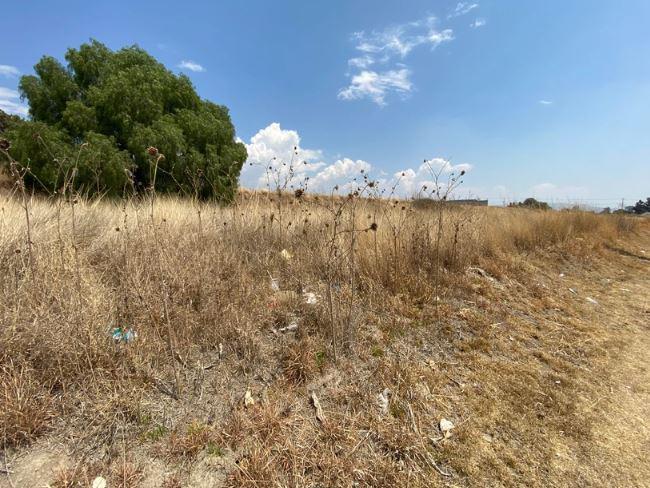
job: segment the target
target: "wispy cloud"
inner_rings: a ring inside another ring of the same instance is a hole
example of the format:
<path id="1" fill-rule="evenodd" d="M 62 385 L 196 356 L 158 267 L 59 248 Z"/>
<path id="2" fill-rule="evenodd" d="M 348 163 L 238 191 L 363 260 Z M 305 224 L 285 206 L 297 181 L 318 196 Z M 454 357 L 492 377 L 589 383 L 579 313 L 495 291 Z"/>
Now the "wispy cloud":
<path id="1" fill-rule="evenodd" d="M 20 71 L 16 67 L 9 65 L 1 65 L 0 63 L 0 76 L 9 77 L 15 77 L 19 75 Z"/>
<path id="2" fill-rule="evenodd" d="M 552 183 L 546 182 L 534 186 L 529 189 L 529 193 L 536 198 L 553 200 L 552 199 L 576 200 L 582 198 L 587 198 L 590 194 L 588 188 L 581 186 L 563 186 Z"/>
<path id="3" fill-rule="evenodd" d="M 364 56 L 352 58 L 348 60 L 348 65 L 352 67 L 362 69 L 366 69 L 376 62 L 373 57 L 368 55 L 364 55 Z"/>
<path id="4" fill-rule="evenodd" d="M 543 99 L 542 99 L 537 102 L 541 105 L 547 106 L 555 104 L 554 103 L 554 102 L 549 100 Z"/>
<path id="5" fill-rule="evenodd" d="M 362 54 L 348 59 L 348 66 L 358 71 L 348 74 L 351 83 L 339 91 L 338 98 L 342 100 L 357 100 L 366 98 L 381 106 L 386 105 L 388 94 L 397 94 L 403 97 L 413 89 L 413 84 L 410 79 L 411 71 L 403 62 L 413 50 L 421 46 L 428 46 L 433 49 L 446 42 L 451 42 L 454 38 L 452 29 L 438 29 L 437 19 L 434 15 L 412 22 L 391 26 L 382 30 L 367 32 L 363 31 L 354 33 L 352 38 L 355 43 L 355 49 Z"/>
<path id="6" fill-rule="evenodd" d="M 356 41 L 356 49 L 366 54 L 368 58 L 375 59 L 380 53 L 386 61 L 391 58 L 397 56 L 404 59 L 414 48 L 419 46 L 429 44 L 434 48 L 443 42 L 453 40 L 453 33 L 451 29 L 447 29 L 440 31 L 436 28 L 437 18 L 432 15 L 420 20 L 403 24 L 392 26 L 380 31 L 374 31 L 367 33 L 363 31 L 354 34 L 352 39 Z"/>
<path id="7" fill-rule="evenodd" d="M 466 14 L 479 7 L 478 3 L 463 2 L 459 2 L 454 10 L 448 15 L 448 19 L 461 16 Z"/>
<path id="8" fill-rule="evenodd" d="M 19 94 L 17 91 L 4 87 L 0 87 L 0 110 L 13 115 L 18 115 L 24 117 L 28 116 L 28 107 L 25 105 L 19 102 Z"/>
<path id="9" fill-rule="evenodd" d="M 475 29 L 478 28 L 485 26 L 487 22 L 486 21 L 485 19 L 481 18 L 476 18 L 470 25 L 470 27 Z"/>
<path id="10" fill-rule="evenodd" d="M 188 70 L 194 72 L 202 72 L 206 71 L 204 67 L 198 63 L 195 62 L 190 60 L 183 60 L 176 66 L 179 68 L 184 70 Z"/>
<path id="11" fill-rule="evenodd" d="M 410 71 L 405 68 L 397 70 L 392 70 L 381 72 L 371 71 L 365 70 L 353 76 L 349 86 L 339 91 L 338 98 L 344 100 L 355 100 L 368 98 L 380 106 L 386 105 L 386 97 L 388 93 L 398 93 L 403 96 L 407 94 L 411 91 L 413 85 L 410 79 Z"/>
<path id="12" fill-rule="evenodd" d="M 3 87 L 0 87 L 0 98 L 6 99 L 9 98 L 19 98 L 19 93 L 15 90 Z"/>

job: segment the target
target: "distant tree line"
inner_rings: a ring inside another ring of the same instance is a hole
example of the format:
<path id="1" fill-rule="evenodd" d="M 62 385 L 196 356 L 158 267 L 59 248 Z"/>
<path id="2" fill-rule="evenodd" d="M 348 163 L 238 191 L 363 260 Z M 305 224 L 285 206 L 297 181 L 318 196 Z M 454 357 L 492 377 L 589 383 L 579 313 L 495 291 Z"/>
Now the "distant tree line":
<path id="1" fill-rule="evenodd" d="M 51 56 L 44 56 L 34 67 L 35 75 L 22 76 L 19 85 L 21 96 L 29 102 L 30 121 L 4 115 L 0 117 L 0 134 L 11 157 L 29 169 L 25 176 L 26 183 L 35 189 L 54 190 L 61 186 L 66 175 L 72 175 L 75 188 L 91 193 L 118 195 L 133 185 L 137 192 L 152 184 L 152 159 L 146 148 L 155 147 L 165 156 L 159 162 L 156 184 L 157 191 L 190 193 L 204 198 L 213 197 L 230 201 L 234 196 L 241 168 L 247 157 L 246 147 L 235 139 L 235 130 L 226 107 L 199 98 L 188 76 L 174 74 L 141 48 L 133 45 L 114 52 L 99 42 L 94 40 L 77 48 L 70 48 L 65 55 L 67 67 Z"/>
<path id="2" fill-rule="evenodd" d="M 632 212 L 636 214 L 640 214 L 649 213 L 650 211 L 650 197 L 648 197 L 645 202 L 643 200 L 639 200 L 632 208 Z"/>
<path id="3" fill-rule="evenodd" d="M 650 196 L 645 200 L 647 201 L 639 200 L 634 206 L 629 206 L 615 210 L 613 213 L 622 214 L 636 214 L 640 215 L 643 214 L 650 213 Z M 607 214 L 612 213 L 611 207 L 605 207 L 602 212 Z"/>

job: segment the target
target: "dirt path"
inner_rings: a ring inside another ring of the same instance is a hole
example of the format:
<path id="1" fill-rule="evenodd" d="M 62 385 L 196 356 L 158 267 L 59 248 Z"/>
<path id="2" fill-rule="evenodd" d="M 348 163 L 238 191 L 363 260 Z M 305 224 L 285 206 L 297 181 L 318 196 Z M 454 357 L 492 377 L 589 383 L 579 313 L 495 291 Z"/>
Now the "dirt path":
<path id="1" fill-rule="evenodd" d="M 603 323 L 613 331 L 612 344 L 611 377 L 601 387 L 604 396 L 595 400 L 593 406 L 587 405 L 603 418 L 594 430 L 594 451 L 603 461 L 599 466 L 598 476 L 592 481 L 601 486 L 637 487 L 650 487 L 650 261 L 647 257 L 650 253 L 650 234 L 646 232 L 628 248 L 629 253 L 622 253 L 620 262 L 613 261 L 609 271 L 621 275 L 620 279 L 613 283 L 607 294 L 607 301 L 614 306 L 603 309 Z M 625 265 L 624 272 L 620 268 L 620 263 Z"/>

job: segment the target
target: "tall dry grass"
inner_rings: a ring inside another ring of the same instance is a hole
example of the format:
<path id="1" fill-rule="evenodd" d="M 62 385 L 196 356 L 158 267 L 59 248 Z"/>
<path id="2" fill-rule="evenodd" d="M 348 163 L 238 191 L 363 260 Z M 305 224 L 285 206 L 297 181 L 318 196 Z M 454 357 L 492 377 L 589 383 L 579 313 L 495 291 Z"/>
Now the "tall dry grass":
<path id="1" fill-rule="evenodd" d="M 471 265 L 481 265 L 500 256 L 558 245 L 580 236 L 604 240 L 615 238 L 621 225 L 617 218 L 578 212 L 546 212 L 515 209 L 446 207 L 438 261 L 434 247 L 437 226 L 435 212 L 414 209 L 410 203 L 358 199 L 337 215 L 320 199 L 288 199 L 282 203 L 284 218 L 280 227 L 274 198 L 261 193 L 250 195 L 228 208 L 167 198 L 157 201 L 153 223 L 148 201 L 113 202 L 83 201 L 62 204 L 34 197 L 29 204 L 31 244 L 27 243 L 27 223 L 19 199 L 4 199 L 0 217 L 0 287 L 3 299 L 0 305 L 0 360 L 3 390 L 2 426 L 4 442 L 15 443 L 39 427 L 52 408 L 65 409 L 78 394 L 99 395 L 103 387 L 124 388 L 158 383 L 172 385 L 174 362 L 193 363 L 206 350 L 225 346 L 254 368 L 266 352 L 256 346 L 255 335 L 266 326 L 282 327 L 286 309 L 305 308 L 300 299 L 268 310 L 275 295 L 269 277 L 276 277 L 289 300 L 308 290 L 320 296 L 318 306 L 307 311 L 315 333 L 322 337 L 333 357 L 337 347 L 353 352 L 355 335 L 370 301 L 403 293 L 434 303 L 434 270 L 440 264 L 442 286 Z M 113 344 L 108 333 L 114 327 L 132 327 L 139 336 L 134 346 Z M 175 351 L 169 354 L 165 312 L 166 292 Z M 26 396 L 44 397 L 33 411 L 20 405 Z M 281 253 L 285 248 L 292 256 L 286 260 Z"/>
<path id="2" fill-rule="evenodd" d="M 549 212 L 514 209 L 444 206 L 440 212 L 416 208 L 407 201 L 349 197 L 336 198 L 258 193 L 243 193 L 234 205 L 227 207 L 174 198 L 157 198 L 153 207 L 149 199 L 122 201 L 87 201 L 74 196 L 63 200 L 3 198 L 0 219 L 0 423 L 3 447 L 19 446 L 54 428 L 70 429 L 77 444 L 96 449 L 113 443 L 124 425 L 148 425 L 143 400 L 154 393 L 175 399 L 189 409 L 206 404 L 206 372 L 225 357 L 224 379 L 235 390 L 224 393 L 224 403 L 235 402 L 254 378 L 280 378 L 291 386 L 310 384 L 332 365 L 361 356 L 382 357 L 384 350 L 371 348 L 369 324 L 380 324 L 386 336 L 400 334 L 399 317 L 407 316 L 418 322 L 444 321 L 457 285 L 468 268 L 478 266 L 494 277 L 515 268 L 518 255 L 570 245 L 580 238 L 597 247 L 630 230 L 627 219 L 580 212 Z M 280 407 L 267 402 L 252 420 L 236 409 L 219 411 L 229 421 L 217 431 L 201 434 L 206 444 L 218 442 L 236 450 L 246 437 L 264 435 L 264 442 L 276 442 L 285 425 Z M 382 452 L 367 458 L 376 487 L 400 476 L 400 456 L 433 470 L 437 465 L 424 448 L 413 451 L 412 440 L 395 430 L 374 441 L 388 451 L 401 454 L 387 464 L 372 464 Z M 329 422 L 319 435 L 327 447 L 356 440 Z M 248 457 L 247 476 L 269 476 L 266 457 Z M 137 331 L 137 339 L 128 343 L 115 343 L 110 334 L 116 326 Z M 283 462 L 309 471 L 304 463 L 323 463 L 291 450 Z M 297 323 L 296 342 L 273 342 L 281 329 Z M 409 418 L 410 402 L 394 403 L 394 418 Z M 328 476 L 349 475 L 357 468 L 352 464 L 334 466 Z M 413 373 L 393 362 L 389 376 L 407 377 Z M 354 411 L 366 401 L 353 396 L 345 400 Z M 185 439 L 195 451 L 195 441 L 179 430 L 170 439 Z M 313 293 L 317 303 L 306 304 L 304 293 Z M 166 452 L 179 452 L 173 445 Z"/>

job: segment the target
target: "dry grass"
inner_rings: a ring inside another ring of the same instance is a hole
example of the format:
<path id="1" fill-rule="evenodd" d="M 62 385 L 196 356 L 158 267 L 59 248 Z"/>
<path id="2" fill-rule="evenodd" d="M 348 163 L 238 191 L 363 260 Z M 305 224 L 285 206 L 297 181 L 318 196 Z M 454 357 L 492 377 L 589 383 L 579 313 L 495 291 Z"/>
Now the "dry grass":
<path id="1" fill-rule="evenodd" d="M 20 448 L 47 432 L 63 439 L 81 460 L 100 449 L 118 465 L 124 438 L 138 455 L 186 467 L 166 480 L 169 486 L 182 486 L 192 463 L 223 456 L 225 447 L 238 462 L 218 467 L 237 486 L 351 486 L 512 485 L 544 486 L 592 480 L 580 472 L 580 463 L 593 463 L 589 445 L 593 418 L 578 407 L 577 392 L 589 392 L 589 374 L 605 374 L 602 340 L 579 306 L 550 293 L 559 267 L 590 266 L 605 247 L 635 231 L 628 218 L 577 212 L 549 212 L 514 209 L 450 207 L 443 210 L 443 231 L 438 248 L 436 213 L 407 203 L 366 199 L 282 198 L 257 193 L 244 195 L 237 204 L 227 208 L 172 199 L 157 200 L 151 219 L 149 202 L 61 202 L 33 199 L 29 203 L 32 244 L 27 244 L 24 211 L 14 198 L 3 199 L 0 221 L 0 423 L 4 448 Z M 136 486 L 143 475 L 136 465 L 122 463 L 122 486 Z M 137 340 L 116 344 L 109 333 L 115 326 L 135 329 Z M 451 439 L 440 439 L 438 423 L 443 416 L 457 424 Z M 558 443 L 576 452 L 574 463 L 557 464 Z M 82 470 L 62 473 L 54 486 L 75 486 Z M 316 421 L 309 394 L 317 391 L 327 418 Z M 390 391 L 389 413 L 381 414 L 376 398 L 387 387 Z M 256 403 L 246 408 L 242 400 L 248 387 Z M 305 303 L 305 292 L 314 294 L 315 304 Z M 271 288 L 271 277 L 276 278 L 280 291 Z"/>

